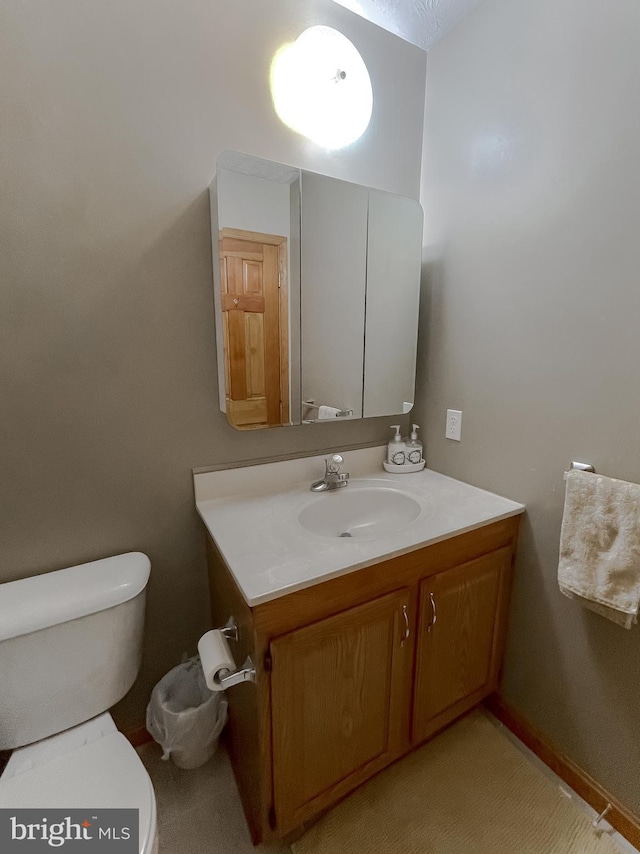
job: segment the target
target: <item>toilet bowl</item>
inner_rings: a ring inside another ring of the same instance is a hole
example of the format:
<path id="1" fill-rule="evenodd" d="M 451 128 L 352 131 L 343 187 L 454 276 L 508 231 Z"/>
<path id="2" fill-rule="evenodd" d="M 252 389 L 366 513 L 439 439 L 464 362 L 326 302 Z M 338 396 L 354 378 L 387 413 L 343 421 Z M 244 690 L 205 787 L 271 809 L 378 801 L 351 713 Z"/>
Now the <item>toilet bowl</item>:
<path id="1" fill-rule="evenodd" d="M 0 778 L 0 808 L 87 809 L 129 808 L 139 811 L 139 854 L 153 854 L 157 851 L 156 806 L 152 783 L 136 751 L 119 731 L 107 710 L 127 693 L 139 670 L 146 589 L 150 566 L 145 554 L 133 553 L 0 585 L 0 669 L 3 685 L 0 695 L 0 750 L 14 750 Z"/>
<path id="2" fill-rule="evenodd" d="M 151 781 L 138 755 L 126 738 L 118 731 L 110 715 L 106 713 L 67 731 L 14 751 L 0 779 L 0 808 L 79 809 L 133 808 L 139 811 L 139 854 L 152 854 L 157 849 L 155 796 Z"/>

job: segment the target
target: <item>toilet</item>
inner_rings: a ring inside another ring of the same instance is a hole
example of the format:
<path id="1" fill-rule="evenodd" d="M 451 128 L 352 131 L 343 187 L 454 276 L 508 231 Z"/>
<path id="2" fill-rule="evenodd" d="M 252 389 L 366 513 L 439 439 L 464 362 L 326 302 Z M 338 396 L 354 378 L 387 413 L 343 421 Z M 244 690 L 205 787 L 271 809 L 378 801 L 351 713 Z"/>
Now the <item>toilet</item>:
<path id="1" fill-rule="evenodd" d="M 146 592 L 151 563 L 145 554 L 132 552 L 0 585 L 0 751 L 14 750 L 0 778 L 0 808 L 42 808 L 81 809 L 132 808 L 139 810 L 139 854 L 153 854 L 157 851 L 156 806 L 152 783 L 136 751 L 116 727 L 108 710 L 129 691 L 138 673 L 141 659 Z"/>

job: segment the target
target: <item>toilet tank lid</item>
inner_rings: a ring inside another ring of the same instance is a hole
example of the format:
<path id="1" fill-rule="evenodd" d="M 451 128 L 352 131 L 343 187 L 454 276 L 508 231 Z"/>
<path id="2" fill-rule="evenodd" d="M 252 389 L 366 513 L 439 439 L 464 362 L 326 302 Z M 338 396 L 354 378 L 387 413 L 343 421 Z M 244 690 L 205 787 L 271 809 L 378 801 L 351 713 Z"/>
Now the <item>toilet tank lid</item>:
<path id="1" fill-rule="evenodd" d="M 86 616 L 123 603 L 135 597 L 146 587 L 150 572 L 150 560 L 144 553 L 131 552 L 39 575 L 0 584 L 0 641 L 6 640 Z"/>

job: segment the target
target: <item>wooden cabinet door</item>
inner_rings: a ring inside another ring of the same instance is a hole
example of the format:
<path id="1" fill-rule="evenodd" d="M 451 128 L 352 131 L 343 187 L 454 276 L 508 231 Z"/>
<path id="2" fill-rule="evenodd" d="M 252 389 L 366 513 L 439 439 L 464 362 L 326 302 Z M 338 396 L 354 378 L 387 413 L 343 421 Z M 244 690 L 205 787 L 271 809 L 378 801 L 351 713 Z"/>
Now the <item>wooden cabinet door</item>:
<path id="1" fill-rule="evenodd" d="M 411 681 L 412 638 L 407 641 L 410 623 L 408 618 L 409 594 L 407 589 L 402 589 L 294 631 L 273 641 L 270 646 L 272 661 L 271 688 L 274 803 L 279 834 L 285 833 L 332 804 L 379 770 L 406 749 Z"/>
<path id="2" fill-rule="evenodd" d="M 507 582 L 511 559 L 511 548 L 504 548 L 423 580 L 420 585 L 412 731 L 413 743 L 421 741 L 477 703 L 494 689 L 501 656 L 501 626 L 506 616 L 502 605 L 508 593 Z"/>

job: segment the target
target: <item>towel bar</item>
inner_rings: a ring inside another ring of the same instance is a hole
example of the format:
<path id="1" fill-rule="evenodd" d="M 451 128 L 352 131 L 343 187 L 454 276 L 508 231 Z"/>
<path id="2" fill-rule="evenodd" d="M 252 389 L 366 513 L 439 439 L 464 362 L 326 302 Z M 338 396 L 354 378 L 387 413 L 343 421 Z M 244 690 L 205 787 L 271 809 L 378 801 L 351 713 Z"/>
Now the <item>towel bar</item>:
<path id="1" fill-rule="evenodd" d="M 569 470 L 577 470 L 591 473 L 595 473 L 595 468 L 591 464 L 581 463 L 583 462 L 572 461 Z M 563 477 L 565 481 L 569 472 L 565 470 Z"/>

